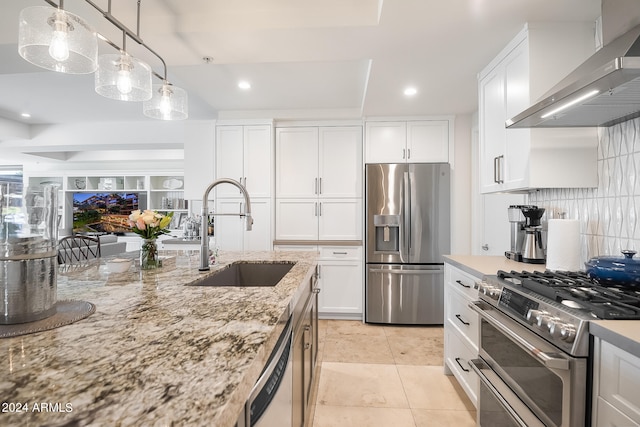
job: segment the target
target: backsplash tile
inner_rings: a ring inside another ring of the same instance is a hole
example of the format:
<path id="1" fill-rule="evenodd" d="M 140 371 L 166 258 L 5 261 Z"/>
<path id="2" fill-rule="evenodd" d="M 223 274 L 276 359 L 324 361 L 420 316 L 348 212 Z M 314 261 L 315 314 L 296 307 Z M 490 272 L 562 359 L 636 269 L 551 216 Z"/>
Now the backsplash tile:
<path id="1" fill-rule="evenodd" d="M 530 191 L 529 196 L 529 203 L 546 208 L 545 219 L 559 217 L 564 213 L 566 218 L 576 219 L 580 221 L 582 256 L 582 262 L 596 255 L 618 255 L 622 249 L 632 249 L 640 252 L 640 117 L 608 128 L 599 128 L 598 133 L 599 144 L 598 149 L 598 187 L 593 189 L 549 189 Z"/>

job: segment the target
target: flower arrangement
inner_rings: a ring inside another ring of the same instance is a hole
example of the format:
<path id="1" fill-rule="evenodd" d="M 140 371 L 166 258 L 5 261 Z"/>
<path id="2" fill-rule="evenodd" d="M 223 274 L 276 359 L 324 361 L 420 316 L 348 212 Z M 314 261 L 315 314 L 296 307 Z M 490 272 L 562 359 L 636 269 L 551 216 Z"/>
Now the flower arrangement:
<path id="1" fill-rule="evenodd" d="M 174 212 L 170 212 L 166 215 L 160 214 L 156 211 L 148 210 L 135 210 L 129 215 L 128 224 L 132 231 L 139 235 L 144 239 L 155 239 L 159 236 L 170 232 L 167 228 L 171 221 Z"/>

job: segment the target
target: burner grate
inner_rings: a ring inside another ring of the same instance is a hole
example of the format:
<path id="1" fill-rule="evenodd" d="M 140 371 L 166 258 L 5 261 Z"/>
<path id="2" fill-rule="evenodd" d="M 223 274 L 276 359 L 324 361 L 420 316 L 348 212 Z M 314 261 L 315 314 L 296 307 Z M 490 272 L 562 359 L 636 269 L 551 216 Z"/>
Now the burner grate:
<path id="1" fill-rule="evenodd" d="M 500 270 L 497 274 L 499 278 L 514 285 L 519 286 L 552 300 L 590 313 L 594 316 L 601 319 L 640 319 L 640 292 L 634 288 L 619 286 L 602 286 L 581 272 L 554 272 L 548 271 L 542 272 L 514 271 L 508 272 Z M 566 304 L 567 300 L 574 303 Z"/>

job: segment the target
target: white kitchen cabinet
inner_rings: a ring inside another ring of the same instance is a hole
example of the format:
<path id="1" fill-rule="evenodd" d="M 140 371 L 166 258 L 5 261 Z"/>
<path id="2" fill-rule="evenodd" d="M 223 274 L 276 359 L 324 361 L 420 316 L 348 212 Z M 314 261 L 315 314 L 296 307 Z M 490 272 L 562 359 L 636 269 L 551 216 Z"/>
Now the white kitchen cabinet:
<path id="1" fill-rule="evenodd" d="M 531 188 L 574 188 L 595 187 L 597 183 L 597 128 L 545 129 L 505 129 L 505 121 L 526 109 L 592 53 L 594 49 L 591 24 L 528 24 L 479 75 L 480 187 L 481 192 L 522 191 Z"/>
<path id="2" fill-rule="evenodd" d="M 276 240 L 360 240 L 362 235 L 362 199 L 277 199 L 276 204 Z"/>
<path id="3" fill-rule="evenodd" d="M 271 224 L 271 204 L 270 199 L 262 198 L 251 199 L 251 206 L 253 222 L 252 230 L 247 231 L 245 218 L 234 215 L 224 215 L 244 212 L 244 198 L 218 198 L 215 205 L 215 212 L 221 214 L 214 217 L 214 223 L 215 245 L 222 250 L 229 251 L 267 251 L 272 249 Z"/>
<path id="4" fill-rule="evenodd" d="M 332 246 L 323 246 L 319 248 L 320 256 L 318 260 L 318 285 L 320 289 L 318 310 L 321 318 L 342 319 L 362 319 L 363 307 L 363 278 L 362 247 Z"/>
<path id="5" fill-rule="evenodd" d="M 598 337 L 594 337 L 594 348 L 593 420 L 597 420 L 594 425 L 601 426 L 640 426 L 640 395 L 637 391 L 640 387 L 640 358 Z"/>
<path id="6" fill-rule="evenodd" d="M 335 126 L 311 127 L 285 127 L 276 129 L 276 240 L 360 240 L 362 235 L 362 131 L 360 126 Z"/>
<path id="7" fill-rule="evenodd" d="M 215 178 L 230 178 L 238 181 L 246 187 L 251 198 L 267 197 L 271 196 L 272 163 L 271 125 L 250 125 L 244 126 L 218 125 L 216 129 L 216 144 L 215 159 L 216 169 Z M 230 185 L 220 185 L 215 190 L 218 198 L 236 197 L 240 194 L 238 189 Z"/>
<path id="8" fill-rule="evenodd" d="M 476 281 L 481 279 L 465 272 L 445 262 L 445 321 L 444 325 L 445 333 L 445 345 L 444 349 L 445 369 L 446 374 L 453 374 L 476 408 L 479 389 L 479 378 L 468 365 L 469 361 L 478 357 L 478 350 L 480 327 L 480 320 L 478 315 L 468 307 L 469 303 L 477 299 L 477 291 L 474 286 Z"/>
<path id="9" fill-rule="evenodd" d="M 423 163 L 440 162 L 447 163 L 449 159 L 449 134 L 450 120 L 417 120 L 415 121 L 368 121 L 366 125 L 365 146 L 365 163 Z"/>
<path id="10" fill-rule="evenodd" d="M 319 252 L 318 263 L 318 282 L 317 286 L 320 290 L 318 297 L 318 312 L 320 317 L 324 319 L 345 319 L 362 320 L 363 308 L 363 253 L 362 246 L 343 246 L 289 245 L 277 245 L 273 248 L 277 251 L 315 251 Z"/>

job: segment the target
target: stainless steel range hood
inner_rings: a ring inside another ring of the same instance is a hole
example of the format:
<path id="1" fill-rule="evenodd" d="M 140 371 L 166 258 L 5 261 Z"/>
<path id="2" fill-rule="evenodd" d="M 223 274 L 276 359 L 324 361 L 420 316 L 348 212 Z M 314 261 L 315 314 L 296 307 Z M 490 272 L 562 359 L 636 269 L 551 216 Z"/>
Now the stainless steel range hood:
<path id="1" fill-rule="evenodd" d="M 637 26 L 603 47 L 553 88 L 538 102 L 526 110 L 506 122 L 506 128 L 536 128 L 609 126 L 640 116 L 640 26 Z"/>

